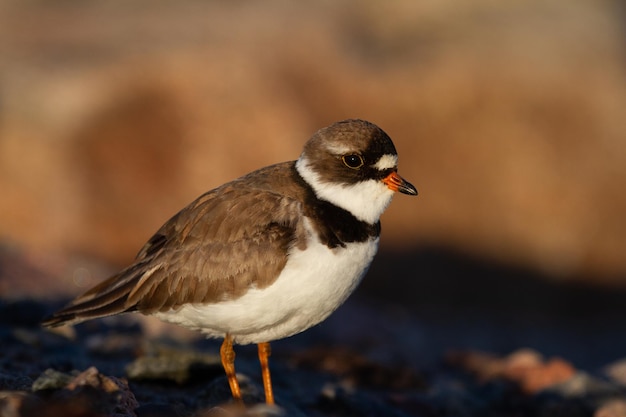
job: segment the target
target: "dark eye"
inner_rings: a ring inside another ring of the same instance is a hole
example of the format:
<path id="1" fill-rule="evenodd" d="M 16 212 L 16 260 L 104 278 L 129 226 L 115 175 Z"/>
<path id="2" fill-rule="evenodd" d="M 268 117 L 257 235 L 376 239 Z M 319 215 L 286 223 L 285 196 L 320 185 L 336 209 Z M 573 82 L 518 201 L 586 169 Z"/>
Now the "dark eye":
<path id="1" fill-rule="evenodd" d="M 352 169 L 359 169 L 362 165 L 363 167 L 364 163 L 363 159 L 360 155 L 354 154 L 350 155 L 346 155 L 342 157 L 342 160 L 344 164 L 348 167 Z"/>

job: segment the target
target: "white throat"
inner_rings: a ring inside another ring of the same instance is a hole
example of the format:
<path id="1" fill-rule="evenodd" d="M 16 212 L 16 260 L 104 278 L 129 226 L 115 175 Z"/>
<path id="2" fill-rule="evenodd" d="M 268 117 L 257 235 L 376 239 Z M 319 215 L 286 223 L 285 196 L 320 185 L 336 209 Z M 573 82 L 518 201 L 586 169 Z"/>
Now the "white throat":
<path id="1" fill-rule="evenodd" d="M 321 181 L 319 176 L 311 167 L 306 157 L 302 156 L 296 161 L 296 169 L 301 176 L 313 189 L 317 197 L 333 204 L 348 211 L 358 219 L 366 222 L 370 224 L 375 224 L 378 220 L 391 201 L 394 193 L 382 182 L 374 179 L 356 183 L 351 185 L 347 185 L 336 183 L 329 183 Z"/>

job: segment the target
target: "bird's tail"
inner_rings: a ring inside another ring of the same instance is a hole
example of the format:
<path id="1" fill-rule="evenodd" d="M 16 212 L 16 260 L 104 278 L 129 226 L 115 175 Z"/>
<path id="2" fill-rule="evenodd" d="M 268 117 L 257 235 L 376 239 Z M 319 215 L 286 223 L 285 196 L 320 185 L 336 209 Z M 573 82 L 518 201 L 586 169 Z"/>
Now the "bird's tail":
<path id="1" fill-rule="evenodd" d="M 145 263 L 138 263 L 130 267 L 107 279 L 74 300 L 70 304 L 43 320 L 42 325 L 48 327 L 76 324 L 87 320 L 128 312 L 136 311 L 136 305 L 129 305 L 128 298 L 138 280 L 144 272 Z"/>

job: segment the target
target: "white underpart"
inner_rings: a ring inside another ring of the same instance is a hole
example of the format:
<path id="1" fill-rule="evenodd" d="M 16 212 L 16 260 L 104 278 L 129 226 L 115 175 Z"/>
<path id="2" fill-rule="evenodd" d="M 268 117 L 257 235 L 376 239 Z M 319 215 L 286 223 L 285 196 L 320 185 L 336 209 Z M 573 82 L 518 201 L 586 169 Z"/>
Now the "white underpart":
<path id="1" fill-rule="evenodd" d="M 296 168 L 302 177 L 314 190 L 318 198 L 328 201 L 352 213 L 357 219 L 372 224 L 376 223 L 384 211 L 391 201 L 394 192 L 379 180 L 368 180 L 349 185 L 330 182 L 324 182 L 320 180 L 320 176 L 310 167 L 306 157 L 301 157 L 296 163 Z M 376 163 L 378 164 L 387 154 Z"/>
<path id="2" fill-rule="evenodd" d="M 186 305 L 177 310 L 154 314 L 160 319 L 200 331 L 211 337 L 223 337 L 227 333 L 231 334 L 236 343 L 243 344 L 266 342 L 290 336 L 305 330 L 321 322 L 346 300 L 356 287 L 365 273 L 377 250 L 378 237 L 362 243 L 350 243 L 344 248 L 330 249 L 319 241 L 307 220 L 308 244 L 306 250 L 292 249 L 287 263 L 281 274 L 273 284 L 263 289 L 252 289 L 238 299 L 206 305 Z"/>
<path id="3" fill-rule="evenodd" d="M 385 154 L 374 164 L 374 167 L 381 171 L 397 167 L 398 162 L 398 158 L 397 155 Z"/>

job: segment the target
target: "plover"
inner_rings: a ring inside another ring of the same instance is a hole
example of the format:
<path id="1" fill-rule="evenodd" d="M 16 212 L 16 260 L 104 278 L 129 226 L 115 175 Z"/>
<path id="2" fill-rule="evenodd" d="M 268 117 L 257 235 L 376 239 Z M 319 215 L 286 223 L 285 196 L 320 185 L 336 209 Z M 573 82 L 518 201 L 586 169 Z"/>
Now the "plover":
<path id="1" fill-rule="evenodd" d="M 417 189 L 397 174 L 398 155 L 390 137 L 376 125 L 362 120 L 345 120 L 319 130 L 306 143 L 299 159 L 262 168 L 205 193 L 168 220 L 145 244 L 131 265 L 93 288 L 44 321 L 45 326 L 58 326 L 121 313 L 137 312 L 199 331 L 210 337 L 224 339 L 220 351 L 222 361 L 234 399 L 242 400 L 235 372 L 233 344 L 257 344 L 267 404 L 274 403 L 268 360 L 271 341 L 287 337 L 303 331 L 327 318 L 354 290 L 366 272 L 377 250 L 381 228 L 379 219 L 395 192 L 417 196 Z"/>

